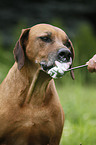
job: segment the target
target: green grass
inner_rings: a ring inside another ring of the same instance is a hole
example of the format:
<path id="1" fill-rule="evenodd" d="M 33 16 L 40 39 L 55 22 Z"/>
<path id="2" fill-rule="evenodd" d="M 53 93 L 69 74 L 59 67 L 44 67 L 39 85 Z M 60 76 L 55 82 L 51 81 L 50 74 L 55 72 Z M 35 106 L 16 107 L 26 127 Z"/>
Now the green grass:
<path id="1" fill-rule="evenodd" d="M 81 145 L 79 144 L 86 145 L 96 145 L 96 84 L 94 88 L 94 86 L 82 86 L 76 83 L 70 84 L 67 83 L 67 85 L 57 86 L 58 93 L 60 97 L 60 99 L 63 109 L 65 113 L 65 123 L 63 132 L 61 141 L 61 145 Z"/>

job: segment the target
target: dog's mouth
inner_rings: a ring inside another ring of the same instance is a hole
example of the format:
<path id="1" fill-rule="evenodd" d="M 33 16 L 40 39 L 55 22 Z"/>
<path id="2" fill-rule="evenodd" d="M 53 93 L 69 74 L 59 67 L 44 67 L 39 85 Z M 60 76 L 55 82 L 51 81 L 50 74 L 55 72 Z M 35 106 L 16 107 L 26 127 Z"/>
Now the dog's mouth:
<path id="1" fill-rule="evenodd" d="M 65 49 L 64 51 L 60 50 L 59 50 L 58 54 L 60 55 L 54 54 L 49 55 L 48 62 L 44 61 L 41 61 L 40 65 L 41 65 L 42 70 L 49 74 L 52 78 L 61 78 L 70 67 L 71 67 L 72 63 L 72 60 L 71 51 L 70 54 L 68 50 L 68 54 L 65 54 Z"/>
<path id="2" fill-rule="evenodd" d="M 60 78 L 64 75 L 67 70 L 68 69 L 69 69 L 72 63 L 71 62 L 63 63 L 58 62 L 60 61 L 55 61 L 55 66 L 50 69 L 49 68 L 48 74 L 53 78 Z"/>

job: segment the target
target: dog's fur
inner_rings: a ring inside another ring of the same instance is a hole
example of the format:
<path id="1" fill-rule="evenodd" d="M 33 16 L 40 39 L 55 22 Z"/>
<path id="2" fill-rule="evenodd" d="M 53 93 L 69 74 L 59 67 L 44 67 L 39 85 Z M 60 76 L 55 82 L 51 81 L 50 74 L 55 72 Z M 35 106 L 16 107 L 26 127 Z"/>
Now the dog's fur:
<path id="1" fill-rule="evenodd" d="M 44 145 L 59 145 L 64 123 L 64 115 L 62 107 L 61 107 L 58 95 L 56 91 L 53 79 L 44 71 L 41 68 L 40 63 L 45 59 L 47 63 L 51 56 L 51 62 L 55 59 L 54 56 L 60 48 L 65 48 L 69 49 L 72 53 L 72 57 L 74 58 L 74 50 L 71 42 L 64 31 L 56 27 L 52 26 L 48 24 L 39 24 L 27 29 L 23 29 L 20 37 L 14 49 L 15 62 L 13 66 L 10 70 L 7 76 L 0 86 L 0 145 Z M 67 48 L 66 44 L 67 40 L 71 45 Z M 49 40 L 42 40 L 42 38 Z"/>

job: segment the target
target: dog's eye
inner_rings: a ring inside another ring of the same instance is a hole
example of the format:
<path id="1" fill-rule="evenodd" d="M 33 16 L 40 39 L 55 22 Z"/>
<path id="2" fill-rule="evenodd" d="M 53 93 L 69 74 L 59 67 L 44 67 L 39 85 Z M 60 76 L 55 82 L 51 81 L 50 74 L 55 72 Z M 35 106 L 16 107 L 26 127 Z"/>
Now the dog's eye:
<path id="1" fill-rule="evenodd" d="M 65 44 L 64 45 L 69 48 L 70 46 L 71 48 L 71 45 L 69 41 L 67 40 Z"/>
<path id="2" fill-rule="evenodd" d="M 42 36 L 39 38 L 43 41 L 48 43 L 52 41 L 50 37 L 46 36 Z"/>

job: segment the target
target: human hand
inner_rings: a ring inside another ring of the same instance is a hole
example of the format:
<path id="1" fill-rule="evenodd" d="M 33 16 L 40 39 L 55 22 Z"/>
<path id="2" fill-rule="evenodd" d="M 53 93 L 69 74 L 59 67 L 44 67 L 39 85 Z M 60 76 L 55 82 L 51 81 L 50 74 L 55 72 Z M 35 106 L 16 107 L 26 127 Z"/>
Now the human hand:
<path id="1" fill-rule="evenodd" d="M 89 72 L 96 72 L 96 53 L 86 64 L 89 66 L 87 68 Z"/>

